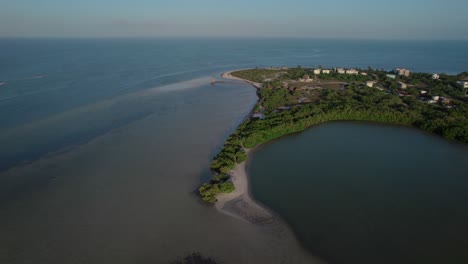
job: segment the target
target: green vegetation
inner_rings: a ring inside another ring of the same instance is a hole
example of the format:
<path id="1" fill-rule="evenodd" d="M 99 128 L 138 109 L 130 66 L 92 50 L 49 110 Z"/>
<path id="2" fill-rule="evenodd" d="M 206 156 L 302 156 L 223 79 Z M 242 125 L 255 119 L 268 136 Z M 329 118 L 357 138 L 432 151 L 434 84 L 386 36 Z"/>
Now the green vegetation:
<path id="1" fill-rule="evenodd" d="M 211 169 L 216 173 L 209 183 L 205 183 L 199 188 L 199 192 L 203 200 L 210 203 L 216 202 L 216 196 L 220 193 L 230 193 L 234 191 L 234 185 L 229 180 L 229 178 L 226 174 L 230 171 L 235 168 L 235 165 L 244 161 L 248 158 L 241 142 L 235 133 L 228 138 L 221 151 L 216 155 L 211 164 Z"/>
<path id="2" fill-rule="evenodd" d="M 400 125 L 409 125 L 442 135 L 447 138 L 457 140 L 468 143 L 468 108 L 466 104 L 462 104 L 458 108 L 448 109 L 442 106 L 423 103 L 409 97 L 401 98 L 393 94 L 388 94 L 379 90 L 367 87 L 351 86 L 343 91 L 321 90 L 321 98 L 318 102 L 296 107 L 280 113 L 272 113 L 262 120 L 249 120 L 240 126 L 237 133 L 243 144 L 247 148 L 252 148 L 258 145 L 291 133 L 299 132 L 309 127 L 331 121 L 349 120 L 382 122 Z"/>
<path id="3" fill-rule="evenodd" d="M 308 69 L 298 67 L 293 69 L 283 70 L 270 70 L 258 69 L 233 72 L 234 76 L 257 82 L 263 82 L 263 88 L 258 91 L 259 101 L 253 110 L 263 113 L 267 118 L 261 119 L 251 119 L 244 122 L 227 140 L 219 154 L 215 157 L 210 167 L 216 173 L 214 179 L 200 187 L 200 193 L 205 201 L 214 203 L 218 193 L 231 192 L 235 189 L 227 174 L 239 163 L 246 160 L 247 155 L 243 148 L 251 148 L 285 135 L 302 131 L 312 126 L 332 121 L 368 121 L 416 127 L 442 136 L 448 139 L 468 143 L 468 101 L 463 88 L 455 82 L 468 74 L 464 73 L 456 76 L 442 74 L 439 80 L 432 80 L 432 75 L 424 73 L 414 73 L 409 77 L 399 76 L 395 79 L 387 78 L 388 72 L 381 70 L 374 70 L 370 68 L 365 71 L 369 75 L 323 74 L 315 77 L 319 80 L 347 81 L 346 86 L 338 89 L 319 87 L 318 82 L 306 85 L 315 86 L 308 89 L 293 89 L 286 87 L 288 83 L 310 73 Z M 368 80 L 374 80 L 379 89 L 367 87 L 364 82 Z M 407 89 L 398 89 L 398 82 L 404 82 L 409 85 Z M 446 97 L 435 101 L 429 102 L 435 95 Z M 308 103 L 301 103 L 297 98 L 309 98 Z"/>
<path id="4" fill-rule="evenodd" d="M 230 73 L 233 75 L 233 76 L 247 80 L 254 81 L 252 82 L 262 83 L 265 79 L 278 77 L 276 76 L 279 75 L 281 71 L 277 70 L 267 69 L 252 69 L 248 70 L 244 70 Z"/>

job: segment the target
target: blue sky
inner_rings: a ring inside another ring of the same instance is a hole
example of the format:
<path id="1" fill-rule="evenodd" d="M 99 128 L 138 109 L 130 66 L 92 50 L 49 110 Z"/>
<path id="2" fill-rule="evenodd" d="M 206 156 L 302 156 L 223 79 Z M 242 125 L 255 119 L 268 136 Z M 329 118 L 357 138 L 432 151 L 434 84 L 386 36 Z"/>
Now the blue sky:
<path id="1" fill-rule="evenodd" d="M 463 0 L 394 0 L 388 1 L 354 0 L 323 0 L 319 1 L 309 0 L 229 0 L 172 0 L 168 1 L 152 0 L 30 0 L 0 0 L 0 37 L 181 37 L 281 37 L 326 38 L 405 39 L 468 39 L 468 1 Z"/>

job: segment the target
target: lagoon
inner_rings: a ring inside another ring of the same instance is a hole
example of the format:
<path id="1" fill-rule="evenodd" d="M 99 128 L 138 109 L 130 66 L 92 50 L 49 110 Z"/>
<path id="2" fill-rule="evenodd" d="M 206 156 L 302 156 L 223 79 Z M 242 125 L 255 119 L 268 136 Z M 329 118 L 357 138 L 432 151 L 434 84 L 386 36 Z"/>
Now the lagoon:
<path id="1" fill-rule="evenodd" d="M 385 126 L 367 123 L 337 122 L 314 127 L 303 133 L 283 138 L 261 147 L 250 156 L 247 169 L 251 179 L 251 187 L 254 197 L 281 215 L 290 224 L 305 247 L 331 264 L 354 263 L 464 263 L 468 261 L 468 194 L 465 190 L 468 186 L 468 147 L 410 128 Z"/>

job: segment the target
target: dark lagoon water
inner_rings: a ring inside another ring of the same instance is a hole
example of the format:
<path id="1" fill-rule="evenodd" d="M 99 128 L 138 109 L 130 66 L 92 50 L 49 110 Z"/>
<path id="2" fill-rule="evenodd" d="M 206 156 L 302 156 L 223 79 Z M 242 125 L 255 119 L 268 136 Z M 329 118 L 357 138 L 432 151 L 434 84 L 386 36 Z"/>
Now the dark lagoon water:
<path id="1" fill-rule="evenodd" d="M 272 208 L 286 219 L 291 225 L 305 246 L 331 264 L 356 263 L 468 263 L 468 146 L 449 142 L 441 138 L 408 128 L 384 126 L 366 123 L 343 122 L 326 124 L 311 129 L 301 134 L 290 136 L 266 145 L 255 151 L 250 160 L 248 170 L 252 183 L 252 191 L 255 198 Z"/>
<path id="2" fill-rule="evenodd" d="M 250 111 L 256 99 L 255 90 L 246 85 L 233 83 L 211 87 L 208 82 L 226 70 L 260 66 L 327 66 L 391 68 L 402 66 L 417 71 L 457 73 L 468 69 L 468 42 L 304 40 L 203 39 L 91 40 L 0 39 L 0 263 L 165 263 L 195 250 L 213 256 L 226 263 L 311 263 L 310 255 L 301 248 L 292 234 L 286 234 L 280 239 L 268 232 L 222 214 L 200 203 L 194 193 L 202 180 L 210 176 L 209 163 L 226 138 Z"/>

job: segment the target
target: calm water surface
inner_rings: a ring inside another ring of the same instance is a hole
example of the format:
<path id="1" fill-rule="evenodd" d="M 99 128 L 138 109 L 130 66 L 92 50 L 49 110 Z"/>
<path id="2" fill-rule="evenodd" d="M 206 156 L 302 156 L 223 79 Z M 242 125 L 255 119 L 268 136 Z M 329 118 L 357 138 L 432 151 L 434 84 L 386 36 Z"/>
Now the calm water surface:
<path id="1" fill-rule="evenodd" d="M 327 124 L 313 128 L 303 133 L 285 138 L 262 147 L 253 153 L 248 170 L 252 180 L 252 192 L 257 199 L 279 213 L 291 224 L 303 243 L 312 251 L 332 264 L 357 263 L 468 263 L 468 146 L 455 144 L 413 129 L 361 123 L 346 122 Z"/>
<path id="2" fill-rule="evenodd" d="M 291 234 L 279 239 L 272 234 L 224 215 L 200 203 L 194 193 L 202 180 L 210 176 L 209 163 L 223 142 L 250 110 L 256 99 L 254 88 L 241 84 L 228 84 L 211 87 L 209 81 L 225 70 L 261 66 L 327 66 L 392 68 L 401 66 L 416 71 L 457 73 L 468 69 L 468 42 L 431 42 L 295 40 L 217 40 L 213 39 L 95 40 L 66 40 L 0 39 L 0 109 L 0 263 L 163 263 L 193 251 L 217 257 L 224 263 L 308 263 L 310 259 Z"/>

